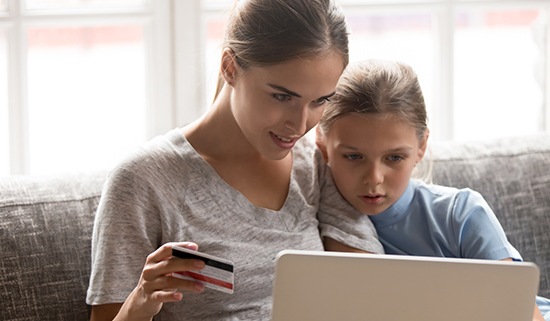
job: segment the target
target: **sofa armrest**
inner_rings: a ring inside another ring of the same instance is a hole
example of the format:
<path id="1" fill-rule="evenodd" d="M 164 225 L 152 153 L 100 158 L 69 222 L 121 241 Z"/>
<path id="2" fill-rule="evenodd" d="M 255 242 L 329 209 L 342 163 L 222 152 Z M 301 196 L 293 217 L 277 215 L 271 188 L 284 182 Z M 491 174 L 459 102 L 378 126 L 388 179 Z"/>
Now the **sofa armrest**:
<path id="1" fill-rule="evenodd" d="M 85 303 L 85 299 L 90 270 L 91 237 L 95 213 L 106 176 L 106 172 L 36 177 L 10 177 L 0 179 L 0 260 L 0 300 L 2 304 L 0 311 L 0 320 L 89 320 L 89 308 Z"/>

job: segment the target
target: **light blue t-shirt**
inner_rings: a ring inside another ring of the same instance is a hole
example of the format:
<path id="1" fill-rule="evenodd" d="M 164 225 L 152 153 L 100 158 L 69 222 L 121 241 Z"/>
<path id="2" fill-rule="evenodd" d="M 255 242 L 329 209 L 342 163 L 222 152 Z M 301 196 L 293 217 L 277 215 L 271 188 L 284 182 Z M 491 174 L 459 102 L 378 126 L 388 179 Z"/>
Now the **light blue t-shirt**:
<path id="1" fill-rule="evenodd" d="M 499 260 L 511 258 L 515 261 L 522 261 L 521 255 L 508 241 L 503 229 L 491 208 L 480 194 L 469 189 L 459 189 L 435 185 L 428 185 L 419 180 L 411 180 L 406 190 L 397 202 L 381 213 L 370 216 L 386 254 L 415 255 L 424 256 Z M 537 304 L 546 321 L 550 321 L 550 300 L 537 296 Z"/>

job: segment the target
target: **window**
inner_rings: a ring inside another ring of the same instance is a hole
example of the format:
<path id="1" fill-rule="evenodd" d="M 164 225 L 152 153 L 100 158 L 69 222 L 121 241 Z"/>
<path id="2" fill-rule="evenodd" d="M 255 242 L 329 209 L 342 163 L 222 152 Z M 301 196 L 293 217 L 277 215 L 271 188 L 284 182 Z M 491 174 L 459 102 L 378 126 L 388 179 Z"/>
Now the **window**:
<path id="1" fill-rule="evenodd" d="M 543 37 L 547 23 L 543 10 L 503 10 L 483 9 L 475 10 L 457 10 L 455 18 L 455 39 L 454 54 L 455 86 L 454 131 L 455 137 L 473 140 L 479 137 L 496 138 L 496 137 L 534 134 L 544 131 L 545 124 L 543 120 L 544 111 L 545 53 L 545 41 Z"/>
<path id="2" fill-rule="evenodd" d="M 170 2 L 166 0 L 28 0 L 0 3 L 5 8 L 0 31 L 0 114 L 1 120 L 0 145 L 2 157 L 0 161 L 0 175 L 15 174 L 38 174 L 95 169 L 109 169 L 140 144 L 172 127 L 170 120 L 172 87 L 167 82 L 171 67 L 170 37 Z"/>
<path id="3" fill-rule="evenodd" d="M 5 28 L 0 27 L 0 175 L 9 173 L 9 153 L 6 152 L 9 150 L 9 128 L 8 98 L 7 82 L 8 78 L 7 48 L 7 41 Z M 4 4 L 0 4 L 0 7 Z"/>
<path id="4" fill-rule="evenodd" d="M 138 145 L 177 126 L 183 126 L 199 117 L 211 104 L 218 74 L 220 51 L 227 11 L 234 0 L 0 0 L 0 176 L 12 174 L 36 174 L 111 168 Z M 372 58 L 401 60 L 409 64 L 416 70 L 425 95 L 433 140 L 472 140 L 550 132 L 550 6 L 547 0 L 340 0 L 352 30 L 350 38 L 350 61 Z"/>
<path id="5" fill-rule="evenodd" d="M 390 0 L 340 0 L 352 31 L 350 38 L 350 62 L 371 58 L 401 60 L 411 65 L 417 73 L 425 96 L 429 117 L 432 140 L 472 140 L 534 134 L 550 131 L 549 80 L 550 6 L 546 0 L 523 1 L 519 0 L 493 0 L 489 1 L 465 0 L 394 1 Z M 204 0 L 204 10 L 207 54 L 215 58 L 215 48 L 222 41 L 224 20 L 220 15 L 231 2 L 220 0 Z M 218 60 L 209 58 L 206 62 L 209 82 L 206 101 L 211 102 Z"/>

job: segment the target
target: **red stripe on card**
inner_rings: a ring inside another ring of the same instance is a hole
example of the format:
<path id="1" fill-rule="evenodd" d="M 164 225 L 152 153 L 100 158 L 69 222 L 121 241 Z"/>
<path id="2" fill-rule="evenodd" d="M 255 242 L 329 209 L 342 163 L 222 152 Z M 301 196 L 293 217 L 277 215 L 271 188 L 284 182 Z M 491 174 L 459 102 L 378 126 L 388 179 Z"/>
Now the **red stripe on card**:
<path id="1" fill-rule="evenodd" d="M 188 272 L 175 272 L 175 273 L 189 277 L 195 279 L 222 287 L 233 290 L 233 284 L 213 278 L 209 277 L 197 273 L 186 271 Z"/>

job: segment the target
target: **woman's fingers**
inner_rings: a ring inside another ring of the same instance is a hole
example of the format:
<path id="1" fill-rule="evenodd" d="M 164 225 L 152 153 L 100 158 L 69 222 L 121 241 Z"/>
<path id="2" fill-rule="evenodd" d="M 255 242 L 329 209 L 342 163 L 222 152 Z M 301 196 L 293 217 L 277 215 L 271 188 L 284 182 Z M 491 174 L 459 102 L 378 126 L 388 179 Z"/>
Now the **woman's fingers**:
<path id="1" fill-rule="evenodd" d="M 148 256 L 138 284 L 124 303 L 119 313 L 129 319 L 140 319 L 153 317 L 159 312 L 164 302 L 173 302 L 181 300 L 183 295 L 180 291 L 202 292 L 205 289 L 203 285 L 195 281 L 180 279 L 172 276 L 173 272 L 199 270 L 204 268 L 204 262 L 200 260 L 172 258 L 172 246 L 176 245 L 193 250 L 198 250 L 197 244 L 190 242 L 180 242 L 178 243 L 166 243 Z"/>
<path id="2" fill-rule="evenodd" d="M 171 243 L 167 243 L 163 245 L 153 252 L 147 257 L 147 262 L 159 262 L 167 259 L 172 256 L 172 247 L 175 245 L 179 246 L 193 250 L 198 250 L 198 245 L 192 242 L 181 242 L 177 243 L 173 242 Z"/>
<path id="3" fill-rule="evenodd" d="M 184 242 L 180 243 L 169 243 L 165 244 L 148 256 L 147 260 L 142 272 L 142 286 L 144 290 L 152 296 L 160 298 L 165 298 L 173 300 L 181 295 L 174 293 L 175 297 L 170 296 L 169 292 L 175 292 L 169 289 L 177 289 L 182 291 L 201 292 L 204 290 L 204 286 L 198 282 L 173 277 L 171 273 L 178 272 L 194 271 L 203 269 L 205 264 L 202 260 L 190 259 L 183 259 L 172 257 L 172 246 L 176 245 L 194 250 L 198 248 L 197 244 L 190 242 Z"/>
<path id="4" fill-rule="evenodd" d="M 170 275 L 174 272 L 180 272 L 201 270 L 205 267 L 205 263 L 201 260 L 195 259 L 190 259 L 170 258 L 157 263 L 147 262 L 142 272 L 142 276 L 144 280 L 148 281 L 152 281 L 158 278 L 166 275 Z"/>
<path id="5" fill-rule="evenodd" d="M 203 269 L 205 265 L 202 260 L 192 259 L 186 259 L 172 258 L 172 246 L 176 245 L 181 246 L 195 250 L 198 246 L 194 243 L 188 242 L 183 243 L 166 243 L 147 257 L 146 263 L 142 273 L 143 279 L 151 281 L 158 277 L 174 272 L 199 270 Z"/>
<path id="6" fill-rule="evenodd" d="M 164 290 L 160 291 L 155 291 L 151 297 L 152 299 L 161 302 L 174 302 L 178 301 L 182 299 L 182 293 L 176 290 Z"/>
<path id="7" fill-rule="evenodd" d="M 168 290 L 173 291 L 178 290 L 183 291 L 187 291 L 201 293 L 204 289 L 204 285 L 198 282 L 190 280 L 177 278 L 170 275 L 166 275 L 151 281 L 145 281 L 143 287 L 149 292 L 153 293 L 159 291 L 166 291 Z"/>

